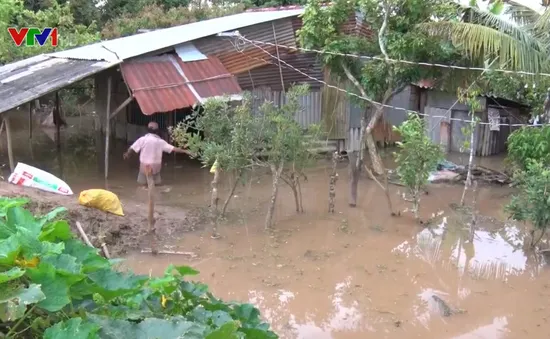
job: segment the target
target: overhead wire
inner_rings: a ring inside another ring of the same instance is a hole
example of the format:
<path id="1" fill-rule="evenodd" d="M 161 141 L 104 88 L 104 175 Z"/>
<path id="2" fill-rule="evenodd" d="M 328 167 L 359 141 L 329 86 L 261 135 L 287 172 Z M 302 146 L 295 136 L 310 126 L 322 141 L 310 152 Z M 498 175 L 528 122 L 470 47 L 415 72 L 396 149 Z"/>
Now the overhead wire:
<path id="1" fill-rule="evenodd" d="M 550 73 L 538 73 L 532 72 L 492 68 L 461 66 L 436 63 L 411 61 L 409 60 L 396 59 L 373 56 L 369 56 L 350 53 L 345 53 L 309 48 L 294 46 L 290 46 L 264 41 L 249 39 L 244 37 L 244 41 L 258 45 L 263 45 L 281 48 L 289 50 L 321 54 L 355 58 L 367 60 L 372 60 L 413 65 L 450 69 L 470 71 L 477 71 L 484 72 L 489 71 L 507 74 L 514 74 L 534 76 L 539 76 L 550 77 Z"/>
<path id="2" fill-rule="evenodd" d="M 259 43 L 266 45 L 275 46 L 276 44 L 249 39 L 240 34 L 237 34 L 237 39 L 234 45 L 238 52 L 242 52 L 246 47 L 247 42 L 270 57 L 290 69 L 301 74 L 309 79 L 322 84 L 327 87 L 368 102 L 376 106 L 381 107 L 388 108 L 407 113 L 413 113 L 422 116 L 444 119 L 447 121 L 453 121 L 469 123 L 475 123 L 479 125 L 518 127 L 538 127 L 546 124 L 508 124 L 485 122 L 448 117 L 448 115 L 432 115 L 405 108 L 381 103 L 367 97 L 330 84 L 325 81 L 312 76 L 274 55 L 258 44 Z M 407 61 L 391 59 L 389 61 L 418 65 L 453 68 L 461 66 L 455 66 Z M 307 52 L 326 53 L 324 51 L 279 45 L 279 47 L 297 50 L 301 50 Z M 469 68 L 465 67 L 459 69 L 468 70 L 478 70 L 483 72 L 493 70 L 486 68 Z M 339 55 L 343 56 L 362 57 L 357 55 L 351 54 L 338 53 Z M 499 70 L 505 73 L 518 73 L 518 71 Z M 371 57 L 367 57 L 376 60 L 385 61 L 385 58 Z M 520 72 L 523 74 L 529 73 L 527 72 Z M 544 73 L 538 74 L 543 75 Z"/>

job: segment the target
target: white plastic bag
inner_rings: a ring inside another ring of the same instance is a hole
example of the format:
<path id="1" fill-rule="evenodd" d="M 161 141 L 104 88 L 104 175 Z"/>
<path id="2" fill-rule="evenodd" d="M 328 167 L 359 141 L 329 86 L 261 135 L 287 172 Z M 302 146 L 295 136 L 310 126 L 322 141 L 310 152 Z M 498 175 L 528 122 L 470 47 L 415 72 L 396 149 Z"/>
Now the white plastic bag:
<path id="1" fill-rule="evenodd" d="M 19 162 L 10 176 L 8 182 L 18 185 L 27 187 L 31 187 L 54 193 L 65 195 L 72 195 L 73 193 L 71 189 L 64 181 L 49 173 L 34 167 Z"/>

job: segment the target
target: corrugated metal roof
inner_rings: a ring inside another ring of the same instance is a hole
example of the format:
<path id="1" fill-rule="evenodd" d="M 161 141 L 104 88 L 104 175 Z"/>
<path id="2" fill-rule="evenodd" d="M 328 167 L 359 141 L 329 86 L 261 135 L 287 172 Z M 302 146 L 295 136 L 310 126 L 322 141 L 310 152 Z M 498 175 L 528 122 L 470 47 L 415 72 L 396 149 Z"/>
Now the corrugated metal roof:
<path id="1" fill-rule="evenodd" d="M 275 91 L 282 91 L 281 79 L 278 62 L 272 59 L 270 64 L 250 70 L 250 72 L 245 72 L 238 74 L 239 83 L 244 90 L 249 90 L 255 87 L 268 87 Z M 289 54 L 281 58 L 282 60 L 303 72 L 319 80 L 323 80 L 323 69 L 321 64 L 317 57 L 316 53 L 297 53 L 295 54 Z M 287 89 L 293 84 L 307 83 L 313 88 L 317 88 L 322 86 L 322 84 L 305 76 L 281 62 L 281 67 L 285 89 Z"/>
<path id="2" fill-rule="evenodd" d="M 134 57 L 216 34 L 222 32 L 235 30 L 249 26 L 302 14 L 305 10 L 301 9 L 258 12 L 248 12 L 202 21 L 188 24 L 110 40 L 50 54 L 54 56 L 72 59 L 95 60 L 103 60 L 113 62 L 119 62 Z"/>
<path id="3" fill-rule="evenodd" d="M 207 60 L 184 62 L 175 55 L 165 55 L 153 57 L 144 57 L 121 64 L 121 71 L 128 86 L 132 91 L 143 113 L 147 115 L 162 112 L 168 112 L 181 108 L 193 106 L 196 102 L 203 102 L 206 98 L 240 93 L 241 90 L 235 78 L 226 70 L 218 59 L 211 57 Z"/>
<path id="4" fill-rule="evenodd" d="M 60 89 L 94 74 L 114 66 L 111 63 L 85 60 L 72 60 L 61 58 L 54 58 L 48 55 L 39 55 L 34 57 L 9 64 L 0 67 L 0 112 L 4 112 L 19 106 L 56 90 Z"/>
<path id="5" fill-rule="evenodd" d="M 238 94 L 242 92 L 237 80 L 224 66 L 217 58 L 211 56 L 206 60 L 188 62 L 178 61 L 187 79 L 192 85 L 201 98 L 207 98 L 219 96 Z"/>
<path id="6" fill-rule="evenodd" d="M 196 98 L 187 85 L 185 81 L 174 66 L 172 61 L 169 56 L 159 56 L 140 59 L 130 62 L 126 62 L 121 65 L 121 71 L 127 84 L 132 91 L 143 113 L 149 115 L 159 112 L 168 112 L 180 108 L 192 106 L 196 102 Z"/>

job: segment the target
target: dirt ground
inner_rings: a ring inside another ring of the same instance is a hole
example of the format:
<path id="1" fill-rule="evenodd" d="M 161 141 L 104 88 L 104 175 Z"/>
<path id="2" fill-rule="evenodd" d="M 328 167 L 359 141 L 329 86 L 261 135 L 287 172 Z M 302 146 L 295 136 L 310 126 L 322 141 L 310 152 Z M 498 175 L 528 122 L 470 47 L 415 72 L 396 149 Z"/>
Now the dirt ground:
<path id="1" fill-rule="evenodd" d="M 82 206 L 78 204 L 78 194 L 71 196 L 63 196 L 29 188 L 21 187 L 0 181 L 0 195 L 10 197 L 27 197 L 31 200 L 28 206 L 35 214 L 42 215 L 57 207 L 62 206 L 67 208 L 68 212 L 66 217 L 75 232 L 77 232 L 75 225 L 78 220 L 93 244 L 98 248 L 104 241 L 112 255 L 122 255 L 129 250 L 149 247 L 146 235 L 148 230 L 147 217 L 147 207 L 145 203 L 125 199 L 123 205 L 125 216 L 121 217 L 95 209 Z M 198 210 L 194 213 L 173 207 L 158 205 L 155 209 L 155 217 L 159 237 L 164 241 L 185 232 L 194 231 L 196 227 L 200 227 Z"/>

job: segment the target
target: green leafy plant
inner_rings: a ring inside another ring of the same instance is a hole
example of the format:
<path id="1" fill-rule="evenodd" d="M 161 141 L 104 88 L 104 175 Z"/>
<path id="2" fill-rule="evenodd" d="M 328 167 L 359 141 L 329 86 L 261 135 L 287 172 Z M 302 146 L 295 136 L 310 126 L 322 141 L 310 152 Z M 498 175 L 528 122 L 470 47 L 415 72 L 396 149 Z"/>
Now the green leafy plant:
<path id="1" fill-rule="evenodd" d="M 528 221 L 533 225 L 534 229 L 531 233 L 531 247 L 535 247 L 544 235 L 550 223 L 550 169 L 545 165 L 540 162 L 534 161 L 529 161 L 526 170 L 516 172 L 515 179 L 518 184 L 519 190 L 518 194 L 514 195 L 510 203 L 504 208 L 513 220 L 522 221 Z M 540 231 L 539 237 L 535 238 L 535 231 Z"/>
<path id="2" fill-rule="evenodd" d="M 405 185 L 412 199 L 414 216 L 418 220 L 419 218 L 419 205 L 422 189 L 428 182 L 429 174 L 436 169 L 439 162 L 443 158 L 443 154 L 439 146 L 433 143 L 430 138 L 426 135 L 424 121 L 418 115 L 410 113 L 407 121 L 394 129 L 401 134 L 402 141 L 398 142 L 399 152 L 395 152 L 395 158 L 398 166 L 397 171 L 402 183 Z"/>
<path id="3" fill-rule="evenodd" d="M 178 145 L 188 147 L 207 166 L 212 166 L 215 162 L 217 167 L 226 172 L 234 172 L 237 179 L 243 178 L 246 170 L 260 167 L 269 169 L 272 175 L 273 188 L 265 224 L 267 229 L 272 226 L 272 219 L 280 181 L 284 181 L 293 191 L 297 212 L 302 212 L 301 182 L 305 177 L 304 171 L 313 161 L 317 157 L 317 153 L 311 151 L 321 135 L 320 125 L 313 124 L 304 130 L 296 120 L 296 115 L 301 108 L 299 98 L 309 92 L 308 85 L 297 85 L 289 89 L 286 94 L 286 103 L 280 106 L 268 101 L 264 102 L 253 115 L 251 108 L 250 97 L 247 93 L 240 104 L 232 105 L 225 99 L 207 101 L 201 110 L 196 111 L 190 119 L 171 130 L 172 137 Z M 223 214 L 238 182 L 236 179 L 222 210 Z M 217 196 L 217 180 L 215 175 L 212 184 L 212 194 Z M 217 200 L 213 197 L 211 207 Z"/>
<path id="4" fill-rule="evenodd" d="M 228 98 L 207 100 L 201 108 L 196 110 L 187 120 L 170 129 L 171 137 L 177 145 L 189 148 L 205 166 L 212 166 L 216 163 L 217 169 L 228 173 L 232 173 L 235 179 L 228 195 L 221 209 L 220 217 L 224 216 L 229 203 L 239 182 L 244 182 L 247 170 L 252 168 L 255 150 L 253 146 L 257 134 L 254 118 L 251 113 L 249 100 L 246 96 L 242 104 L 235 106 L 231 104 Z M 217 195 L 212 200 L 212 207 L 217 209 Z M 217 186 L 213 188 L 213 193 L 217 193 Z"/>
<path id="5" fill-rule="evenodd" d="M 289 89 L 286 94 L 286 103 L 278 107 L 272 102 L 267 101 L 259 108 L 260 116 L 257 120 L 258 124 L 257 129 L 259 133 L 258 138 L 259 153 L 255 156 L 255 165 L 262 167 L 269 168 L 272 176 L 272 190 L 270 202 L 266 216 L 265 223 L 265 229 L 272 227 L 274 210 L 278 192 L 279 180 L 281 179 L 290 186 L 294 194 L 297 212 L 302 212 L 300 180 L 305 177 L 304 170 L 317 155 L 312 150 L 316 141 L 320 139 L 320 125 L 311 124 L 304 130 L 296 120 L 296 116 L 300 109 L 299 98 L 309 92 L 309 85 L 297 85 Z"/>
<path id="6" fill-rule="evenodd" d="M 277 338 L 276 334 L 269 330 L 269 325 L 261 322 L 259 310 L 249 304 L 227 303 L 213 296 L 206 285 L 189 281 L 184 278 L 195 275 L 199 272 L 187 266 L 169 266 L 162 277 L 155 278 L 116 271 L 110 261 L 99 255 L 97 250 L 87 246 L 75 238 L 67 221 L 57 219 L 65 208 L 58 208 L 44 216 L 35 216 L 23 207 L 28 201 L 24 199 L 0 198 L 0 337 L 11 338 L 84 339 L 109 338 L 161 338 L 165 339 L 190 338 L 224 339 L 229 338 Z"/>
<path id="7" fill-rule="evenodd" d="M 508 138 L 508 154 L 507 161 L 511 164 L 513 169 L 520 170 L 526 170 L 529 164 L 534 161 L 546 165 L 550 165 L 550 126 L 546 125 L 541 127 L 524 127 L 513 132 Z"/>

